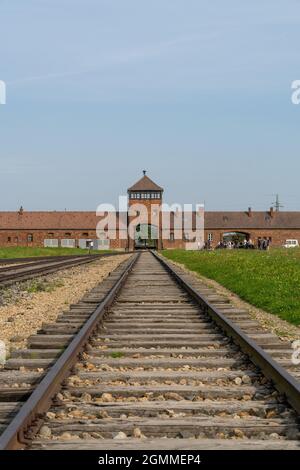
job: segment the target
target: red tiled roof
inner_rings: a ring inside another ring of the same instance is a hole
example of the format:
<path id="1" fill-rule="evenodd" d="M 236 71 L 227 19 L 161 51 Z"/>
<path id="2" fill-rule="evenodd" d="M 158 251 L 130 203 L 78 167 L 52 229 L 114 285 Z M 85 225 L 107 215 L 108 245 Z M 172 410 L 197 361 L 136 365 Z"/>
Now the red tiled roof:
<path id="1" fill-rule="evenodd" d="M 148 176 L 144 175 L 143 177 L 127 190 L 130 191 L 163 191 L 163 188 L 162 188 L 152 181 Z"/>
<path id="2" fill-rule="evenodd" d="M 206 228 L 215 229 L 221 228 L 222 229 L 255 229 L 253 228 L 262 229 L 300 229 L 300 212 L 275 212 L 271 213 L 270 211 L 260 212 L 252 211 L 250 216 L 248 212 L 222 212 L 205 212 L 205 224 Z"/>
<path id="3" fill-rule="evenodd" d="M 94 211 L 54 211 L 50 212 L 44 211 L 36 211 L 28 212 L 24 210 L 22 215 L 17 212 L 0 212 L 0 229 L 20 229 L 28 230 L 32 229 L 51 230 L 60 230 L 95 230 L 97 224 L 102 217 L 97 216 Z M 205 212 L 205 229 L 212 229 L 300 229 L 300 212 L 274 212 L 272 216 L 267 212 L 253 212 L 250 217 L 248 212 Z M 194 225 L 195 223 L 195 212 L 194 214 Z"/>
<path id="4" fill-rule="evenodd" d="M 18 212 L 0 212 L 0 229 L 23 229 L 28 230 L 32 229 L 51 230 L 59 229 L 60 230 L 95 230 L 97 223 L 104 217 L 97 216 L 95 211 L 54 211 L 50 212 L 46 211 L 34 211 L 30 212 L 24 211 L 21 216 Z"/>
<path id="5" fill-rule="evenodd" d="M 215 211 L 206 211 L 204 214 L 204 225 L 207 230 L 219 229 L 224 230 L 234 230 L 243 229 L 247 230 L 254 229 L 300 229 L 300 212 L 273 212 L 271 215 L 270 211 L 262 212 L 258 212 L 252 211 L 250 216 L 248 212 L 243 212 L 237 211 L 233 212 Z M 194 211 L 193 216 L 193 226 L 195 229 L 196 223 L 196 215 Z M 173 218 L 171 215 L 171 229 L 174 225 Z"/>

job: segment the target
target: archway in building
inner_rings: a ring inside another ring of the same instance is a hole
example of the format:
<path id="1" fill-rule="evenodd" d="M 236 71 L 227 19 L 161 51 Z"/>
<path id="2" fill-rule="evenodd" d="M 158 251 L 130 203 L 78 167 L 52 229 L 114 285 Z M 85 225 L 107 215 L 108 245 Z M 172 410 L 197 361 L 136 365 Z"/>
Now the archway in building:
<path id="1" fill-rule="evenodd" d="M 243 243 L 245 240 L 249 242 L 250 236 L 248 233 L 244 232 L 225 232 L 227 233 L 223 233 L 223 242 L 225 243 L 232 242 L 235 244 Z"/>
<path id="2" fill-rule="evenodd" d="M 136 226 L 135 235 L 135 249 L 156 249 L 158 244 L 158 227 L 150 224 L 139 224 Z"/>

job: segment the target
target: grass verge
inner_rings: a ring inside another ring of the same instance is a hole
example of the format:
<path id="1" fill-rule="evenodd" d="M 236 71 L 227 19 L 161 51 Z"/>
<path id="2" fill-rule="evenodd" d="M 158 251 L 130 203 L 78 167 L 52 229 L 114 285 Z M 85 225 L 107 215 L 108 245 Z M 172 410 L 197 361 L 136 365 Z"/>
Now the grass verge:
<path id="1" fill-rule="evenodd" d="M 71 248 L 46 248 L 24 247 L 8 247 L 6 248 L 0 248 L 0 258 L 10 259 L 15 258 L 39 257 L 44 256 L 54 256 L 77 255 L 85 255 L 89 253 L 89 249 Z M 93 251 L 92 250 L 92 254 L 100 254 L 110 252 L 109 250 L 97 250 Z"/>
<path id="2" fill-rule="evenodd" d="M 208 252 L 202 251 L 164 250 L 162 255 L 171 260 L 183 264 L 186 268 L 215 281 L 235 293 L 242 299 L 295 325 L 300 325 L 300 249 L 274 249 L 266 252 L 247 250 L 219 250 Z"/>

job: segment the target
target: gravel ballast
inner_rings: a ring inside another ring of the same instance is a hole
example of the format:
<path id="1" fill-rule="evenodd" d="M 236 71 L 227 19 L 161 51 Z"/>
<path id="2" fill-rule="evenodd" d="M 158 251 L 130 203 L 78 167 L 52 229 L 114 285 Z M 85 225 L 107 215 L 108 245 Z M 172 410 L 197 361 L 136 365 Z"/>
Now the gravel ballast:
<path id="1" fill-rule="evenodd" d="M 207 278 L 186 268 L 183 264 L 168 260 L 169 263 L 179 267 L 193 277 L 201 286 L 201 283 L 206 286 L 214 289 L 215 292 L 228 299 L 234 307 L 246 310 L 252 318 L 258 321 L 262 327 L 262 328 L 275 334 L 281 339 L 292 342 L 300 339 L 300 328 L 291 324 L 277 316 L 260 309 L 242 300 L 238 296 L 215 281 Z"/>
<path id="2" fill-rule="evenodd" d="M 63 311 L 68 309 L 70 304 L 76 303 L 83 297 L 86 292 L 90 290 L 106 278 L 119 264 L 127 259 L 130 255 L 121 254 L 116 256 L 104 258 L 83 266 L 76 267 L 40 278 L 5 289 L 0 295 L 0 300 L 2 304 L 0 308 L 0 341 L 4 342 L 8 353 L 10 350 L 24 347 L 29 336 L 36 333 L 40 329 L 43 322 L 54 322 L 59 314 Z"/>

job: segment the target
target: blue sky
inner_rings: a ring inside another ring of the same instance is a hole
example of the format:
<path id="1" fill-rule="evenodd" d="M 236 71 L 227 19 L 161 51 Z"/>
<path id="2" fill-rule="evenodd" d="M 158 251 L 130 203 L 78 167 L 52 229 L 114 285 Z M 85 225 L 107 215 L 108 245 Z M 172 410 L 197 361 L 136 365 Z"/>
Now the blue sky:
<path id="1" fill-rule="evenodd" d="M 246 3 L 239 0 L 150 0 L 0 0 L 0 80 L 7 82 L 7 105 L 0 105 L 0 210 L 15 210 L 22 204 L 27 210 L 94 209 L 100 202 L 112 202 L 140 177 L 144 168 L 148 170 L 148 175 L 165 188 L 165 198 L 168 202 L 205 203 L 208 210 L 244 210 L 250 205 L 257 210 L 267 209 L 278 191 L 286 210 L 300 210 L 300 142 L 299 138 L 300 106 L 291 104 L 291 82 L 300 78 L 300 0 L 254 0 Z"/>

